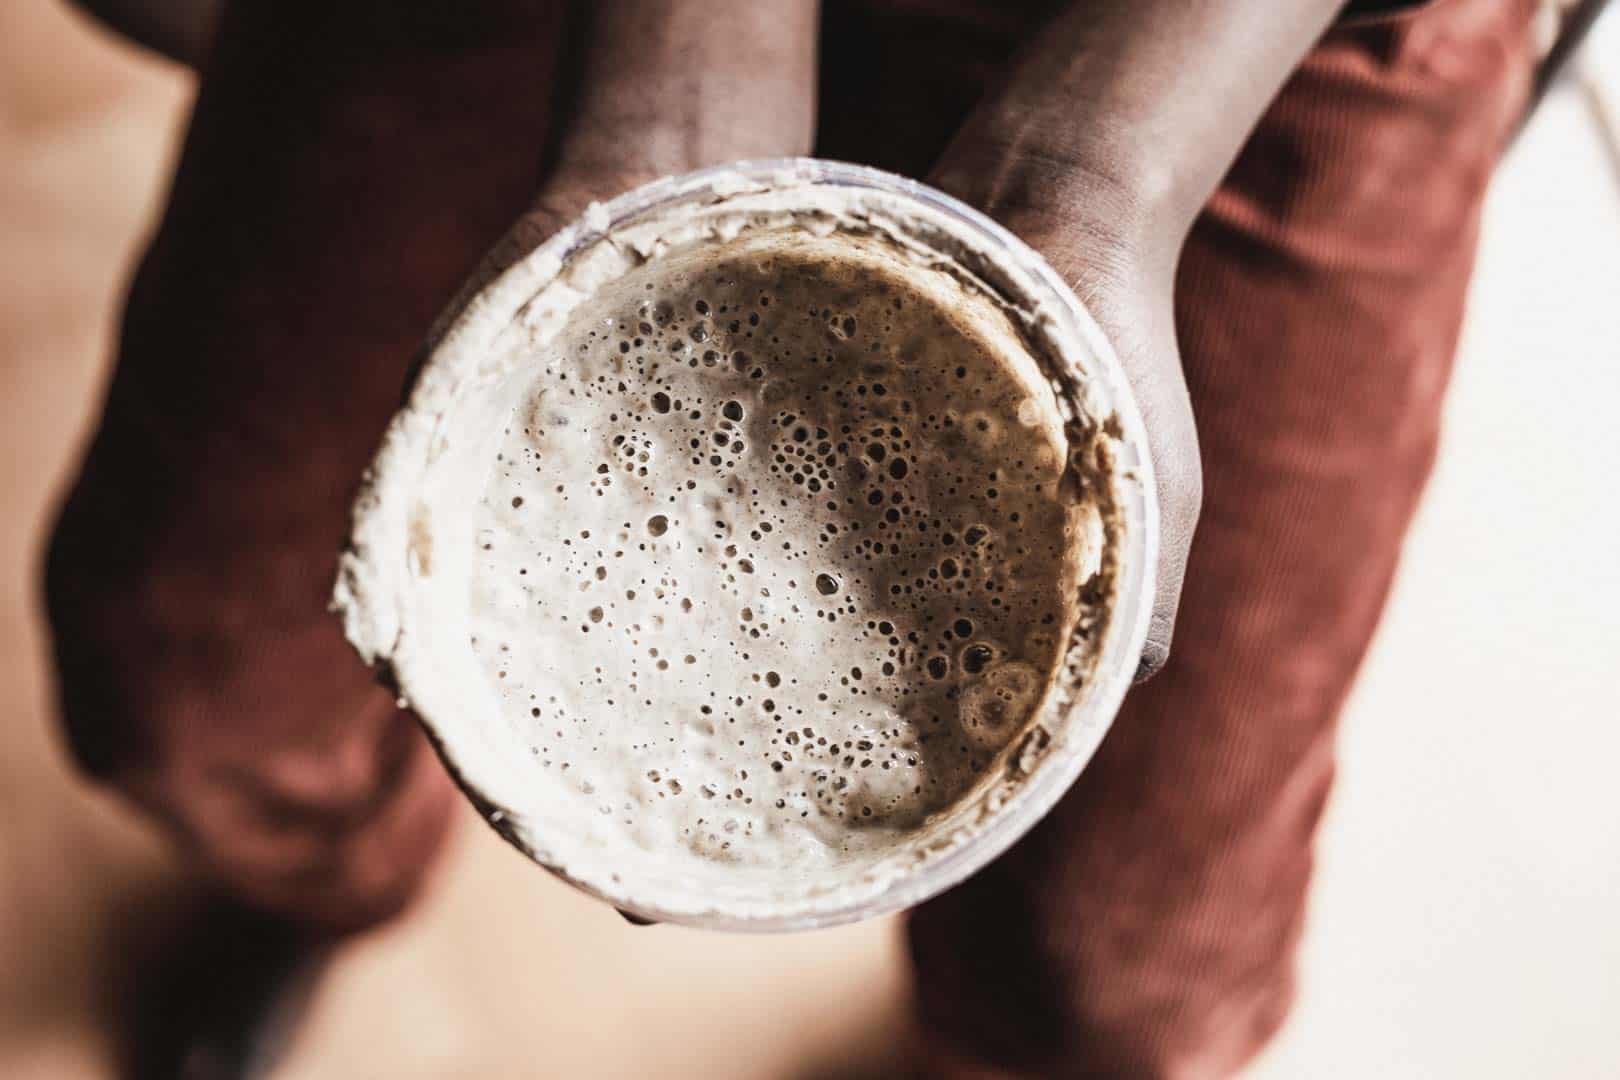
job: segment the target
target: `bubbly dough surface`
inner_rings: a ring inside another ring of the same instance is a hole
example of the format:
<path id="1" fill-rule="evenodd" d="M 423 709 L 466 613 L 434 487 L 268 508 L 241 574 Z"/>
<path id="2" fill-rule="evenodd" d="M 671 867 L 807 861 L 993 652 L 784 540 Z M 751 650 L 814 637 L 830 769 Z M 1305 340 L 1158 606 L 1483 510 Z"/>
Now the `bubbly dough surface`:
<path id="1" fill-rule="evenodd" d="M 892 847 L 971 793 L 1047 693 L 1074 618 L 1078 517 L 1060 488 L 1066 449 L 1049 387 L 1011 335 L 993 330 L 1000 313 L 944 279 L 924 287 L 916 267 L 844 240 L 803 235 L 717 254 L 652 260 L 585 303 L 535 364 L 536 377 L 511 415 L 477 512 L 471 603 L 473 647 L 513 729 L 533 754 L 533 784 L 546 800 L 572 801 L 580 830 L 605 847 L 630 846 L 707 868 L 811 868 Z"/>

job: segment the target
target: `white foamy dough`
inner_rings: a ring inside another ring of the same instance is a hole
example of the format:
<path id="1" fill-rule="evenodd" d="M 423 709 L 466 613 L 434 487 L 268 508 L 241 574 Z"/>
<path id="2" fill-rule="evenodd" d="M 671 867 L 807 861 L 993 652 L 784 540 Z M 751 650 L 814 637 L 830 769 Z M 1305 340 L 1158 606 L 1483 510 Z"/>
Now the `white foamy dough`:
<path id="1" fill-rule="evenodd" d="M 873 194 L 806 186 L 777 192 L 742 183 L 697 209 L 638 224 L 562 255 L 550 244 L 472 301 L 444 337 L 384 444 L 361 498 L 335 595 L 351 642 L 401 688 L 488 819 L 542 862 L 607 899 L 653 915 L 811 921 L 880 893 L 964 844 L 1013 794 L 1061 724 L 1107 616 L 1108 434 L 1087 416 L 1082 381 L 1030 355 L 1044 317 L 1012 309 L 941 252 L 954 226 Z"/>
<path id="2" fill-rule="evenodd" d="M 721 863 L 749 871 L 814 871 L 892 845 L 969 792 L 1043 696 L 1073 616 L 1076 535 L 1059 482 L 1066 454 L 1051 391 L 1027 356 L 991 334 L 998 313 L 964 310 L 940 280 L 921 290 L 894 256 L 838 237 L 763 237 L 726 253 L 657 261 L 633 272 L 576 311 L 512 415 L 479 509 L 471 607 L 474 646 L 518 737 L 533 750 L 535 791 L 573 811 L 600 845 L 689 863 L 698 876 Z"/>

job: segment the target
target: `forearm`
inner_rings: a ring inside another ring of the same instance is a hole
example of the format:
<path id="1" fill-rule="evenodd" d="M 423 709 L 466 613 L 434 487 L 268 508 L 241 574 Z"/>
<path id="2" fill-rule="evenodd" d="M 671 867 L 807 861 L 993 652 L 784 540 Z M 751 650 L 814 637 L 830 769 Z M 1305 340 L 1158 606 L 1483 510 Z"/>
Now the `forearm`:
<path id="1" fill-rule="evenodd" d="M 1001 88 L 976 110 L 940 163 L 933 179 L 943 187 L 999 217 L 1017 219 L 1054 210 L 1086 215 L 1090 226 L 1126 246 L 1172 262 L 1189 227 L 1283 82 L 1340 10 L 1340 0 L 1101 0 L 1081 0 L 1069 6 L 1030 46 Z"/>
<path id="2" fill-rule="evenodd" d="M 570 175 L 630 171 L 629 180 L 652 177 L 742 158 L 808 153 L 813 129 L 818 0 L 788 0 L 764 5 L 752 0 L 718 0 L 700 5 L 673 0 L 605 0 L 593 5 L 579 5 L 575 32 L 582 54 L 577 96 L 559 147 L 559 169 Z"/>

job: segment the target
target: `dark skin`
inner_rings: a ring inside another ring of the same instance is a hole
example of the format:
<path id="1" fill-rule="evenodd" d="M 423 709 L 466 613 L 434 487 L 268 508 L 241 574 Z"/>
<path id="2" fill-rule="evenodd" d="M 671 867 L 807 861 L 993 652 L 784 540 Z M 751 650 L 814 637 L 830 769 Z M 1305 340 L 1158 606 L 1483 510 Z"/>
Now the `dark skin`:
<path id="1" fill-rule="evenodd" d="M 642 0 L 567 6 L 528 0 L 493 0 L 456 11 L 425 0 L 235 0 L 209 39 L 206 5 L 94 5 L 175 53 L 209 58 L 170 207 L 130 292 L 115 377 L 99 432 L 52 540 L 47 586 L 69 733 L 83 763 L 162 819 L 236 897 L 300 923 L 345 930 L 387 918 L 412 897 L 448 819 L 452 791 L 413 725 L 352 655 L 325 606 L 350 498 L 422 342 L 446 302 L 529 250 L 587 205 L 647 180 L 733 159 L 814 153 L 919 176 L 995 216 L 1044 255 L 1096 315 L 1125 365 L 1150 432 L 1165 531 L 1154 617 L 1140 675 L 1165 663 L 1200 496 L 1198 446 L 1177 351 L 1172 300 L 1177 259 L 1191 223 L 1281 83 L 1338 11 L 1338 0 L 1082 0 L 1076 3 L 894 5 L 882 18 L 846 3 Z"/>

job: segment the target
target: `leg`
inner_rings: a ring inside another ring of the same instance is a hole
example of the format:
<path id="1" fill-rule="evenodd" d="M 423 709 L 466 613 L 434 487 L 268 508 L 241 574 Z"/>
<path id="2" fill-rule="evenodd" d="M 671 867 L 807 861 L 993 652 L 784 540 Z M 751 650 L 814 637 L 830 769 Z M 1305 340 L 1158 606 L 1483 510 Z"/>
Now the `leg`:
<path id="1" fill-rule="evenodd" d="M 423 1 L 244 3 L 230 4 L 210 60 L 166 216 L 131 290 L 118 363 L 100 428 L 53 537 L 47 584 L 67 730 L 81 763 L 169 821 L 201 861 L 239 897 L 297 920 L 341 928 L 366 924 L 396 911 L 415 891 L 443 837 L 451 805 L 450 784 L 414 725 L 353 657 L 326 606 L 355 483 L 400 395 L 410 356 L 445 301 L 491 243 L 530 202 L 539 179 L 560 6 L 543 0 L 499 0 L 466 15 Z"/>
<path id="2" fill-rule="evenodd" d="M 339 931 L 381 920 L 411 900 L 434 862 L 454 805 L 450 784 L 424 739 L 347 648 L 326 605 L 355 482 L 399 398 L 411 357 L 438 310 L 492 242 L 530 202 L 540 175 L 560 6 L 543 0 L 499 0 L 468 14 L 420 0 L 329 4 L 238 0 L 224 13 L 165 218 L 130 293 L 118 365 L 98 434 L 53 538 L 48 583 L 66 727 L 80 763 L 165 819 L 231 898 L 196 911 L 173 950 L 143 971 L 141 1007 L 132 1011 L 122 1072 L 136 1076 L 260 1076 L 280 1053 Z"/>
<path id="3" fill-rule="evenodd" d="M 911 925 L 922 1015 L 939 1058 L 931 1075 L 1218 1076 L 1246 1061 L 1280 1023 L 1290 999 L 1291 955 L 1300 930 L 1315 825 L 1331 784 L 1333 723 L 1376 623 L 1435 445 L 1441 399 L 1457 337 L 1485 183 L 1530 89 L 1529 0 L 1444 0 L 1412 16 L 1333 31 L 1285 89 L 1193 233 L 1178 277 L 1179 330 L 1203 446 L 1206 494 L 1169 667 L 1133 694 L 1091 767 L 1056 812 L 991 869 L 916 913 Z"/>

